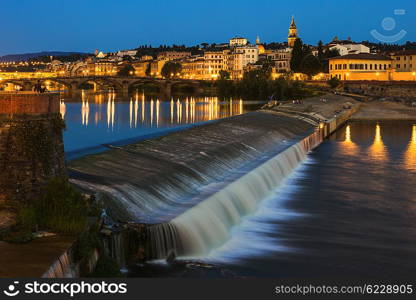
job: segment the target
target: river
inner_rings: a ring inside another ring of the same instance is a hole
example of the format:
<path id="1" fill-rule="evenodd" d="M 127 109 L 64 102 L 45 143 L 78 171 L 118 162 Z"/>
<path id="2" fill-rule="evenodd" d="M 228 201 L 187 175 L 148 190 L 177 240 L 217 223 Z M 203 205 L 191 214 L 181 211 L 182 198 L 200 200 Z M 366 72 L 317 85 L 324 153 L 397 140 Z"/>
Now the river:
<path id="1" fill-rule="evenodd" d="M 197 259 L 202 265 L 185 262 L 171 266 L 159 261 L 144 266 L 139 265 L 129 270 L 129 276 L 227 277 L 343 277 L 372 276 L 383 277 L 412 276 L 416 269 L 416 230 L 414 224 L 416 217 L 416 123 L 404 122 L 353 122 L 342 128 L 309 154 L 306 159 L 272 195 L 262 201 L 256 213 L 243 219 L 242 223 L 232 229 L 231 239 L 221 247 L 213 250 L 208 256 Z"/>
<path id="2" fill-rule="evenodd" d="M 136 93 L 127 98 L 120 98 L 114 93 L 103 93 L 95 94 L 83 92 L 76 98 L 68 98 L 63 96 L 60 105 L 60 111 L 65 120 L 67 128 L 64 134 L 65 151 L 68 160 L 74 158 L 106 149 L 102 144 L 125 144 L 183 129 L 215 120 L 244 113 L 258 109 L 265 101 L 244 101 L 240 99 L 229 99 L 222 101 L 216 97 L 177 96 L 171 99 L 159 99 L 158 97 Z"/>

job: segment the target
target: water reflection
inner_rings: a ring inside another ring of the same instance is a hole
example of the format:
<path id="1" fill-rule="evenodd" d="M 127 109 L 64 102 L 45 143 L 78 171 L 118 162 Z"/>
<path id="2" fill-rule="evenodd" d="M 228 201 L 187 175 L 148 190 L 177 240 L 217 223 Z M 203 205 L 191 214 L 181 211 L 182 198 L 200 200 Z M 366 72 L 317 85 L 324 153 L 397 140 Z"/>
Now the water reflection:
<path id="1" fill-rule="evenodd" d="M 260 108 L 262 101 L 243 101 L 239 99 L 232 99 L 228 101 L 222 101 L 216 97 L 198 97 L 188 96 L 171 98 L 166 101 L 160 98 L 146 95 L 142 93 L 137 93 L 126 99 L 117 98 L 117 93 L 106 93 L 94 94 L 82 92 L 77 98 L 69 99 L 62 99 L 60 105 L 60 111 L 67 124 L 67 130 L 65 134 L 65 144 L 67 152 L 86 147 L 95 146 L 129 138 L 133 138 L 161 132 L 170 128 L 187 126 L 187 124 L 199 123 L 240 114 Z"/>
<path id="2" fill-rule="evenodd" d="M 82 121 L 82 125 L 88 126 L 89 116 L 89 105 L 88 100 L 83 100 L 82 103 L 81 111 Z"/>
<path id="3" fill-rule="evenodd" d="M 61 98 L 60 103 L 60 113 L 63 119 L 65 119 L 66 107 L 65 103 Z"/>
<path id="4" fill-rule="evenodd" d="M 351 125 L 347 125 L 345 129 L 345 139 L 343 143 L 343 147 L 341 147 L 341 149 L 344 153 L 352 155 L 356 155 L 358 150 L 358 146 L 352 141 L 351 136 Z"/>
<path id="5" fill-rule="evenodd" d="M 415 171 L 416 171 L 416 125 L 413 125 L 412 128 L 412 132 L 411 139 L 409 143 L 408 147 L 405 154 L 405 166 L 408 170 Z"/>
<path id="6" fill-rule="evenodd" d="M 386 160 L 386 149 L 384 144 L 383 141 L 381 133 L 381 128 L 379 124 L 376 124 L 375 131 L 375 136 L 374 141 L 370 148 L 369 149 L 369 153 L 372 158 L 376 160 L 382 161 Z"/>

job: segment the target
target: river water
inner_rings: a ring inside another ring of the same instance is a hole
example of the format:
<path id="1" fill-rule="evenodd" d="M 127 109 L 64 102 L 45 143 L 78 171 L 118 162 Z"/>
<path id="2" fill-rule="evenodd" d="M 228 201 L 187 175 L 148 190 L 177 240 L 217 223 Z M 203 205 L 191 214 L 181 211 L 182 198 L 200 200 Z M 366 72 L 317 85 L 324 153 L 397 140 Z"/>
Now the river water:
<path id="1" fill-rule="evenodd" d="M 352 122 L 337 132 L 308 155 L 306 159 L 272 195 L 262 201 L 256 213 L 243 219 L 242 223 L 233 228 L 231 239 L 222 246 L 212 251 L 209 256 L 198 258 L 198 263 L 180 262 L 173 266 L 158 262 L 129 269 L 129 276 L 227 277 L 281 277 L 364 276 L 391 277 L 415 275 L 416 266 L 416 124 L 412 122 Z"/>
<path id="2" fill-rule="evenodd" d="M 148 138 L 152 138 L 162 134 L 191 127 L 195 124 L 201 124 L 218 119 L 240 114 L 258 109 L 265 101 L 244 101 L 240 99 L 229 99 L 222 101 L 215 97 L 209 97 L 177 96 L 171 99 L 163 99 L 153 96 L 136 93 L 127 98 L 120 98 L 114 93 L 103 93 L 95 94 L 82 92 L 78 97 L 72 98 L 62 97 L 60 108 L 61 113 L 65 120 L 67 128 L 64 134 L 65 151 L 68 160 L 74 158 L 106 149 L 102 144 L 126 144 Z"/>

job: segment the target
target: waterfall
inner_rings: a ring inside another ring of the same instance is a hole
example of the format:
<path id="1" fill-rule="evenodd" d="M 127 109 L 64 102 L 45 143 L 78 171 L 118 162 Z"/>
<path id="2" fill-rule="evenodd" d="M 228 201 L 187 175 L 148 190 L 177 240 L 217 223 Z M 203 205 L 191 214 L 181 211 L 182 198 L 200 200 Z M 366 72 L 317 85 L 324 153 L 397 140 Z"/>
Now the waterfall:
<path id="1" fill-rule="evenodd" d="M 202 256 L 229 240 L 232 227 L 238 225 L 243 217 L 256 211 L 258 204 L 270 194 L 291 172 L 305 158 L 307 153 L 321 142 L 325 127 L 321 128 L 316 120 L 290 116 L 276 112 L 253 112 L 162 137 L 116 148 L 102 153 L 72 161 L 69 166 L 71 181 L 85 191 L 97 194 L 97 199 L 104 202 L 112 219 L 126 223 L 146 224 L 145 255 L 147 259 L 157 259 L 175 256 Z M 118 246 L 107 245 L 113 250 L 109 253 L 118 253 Z M 114 258 L 122 257 L 124 253 L 114 254 Z M 114 241 L 118 245 L 122 245 L 121 241 Z"/>
<path id="2" fill-rule="evenodd" d="M 306 157 L 307 153 L 322 142 L 323 138 L 322 131 L 318 129 L 314 133 L 298 142 L 241 177 L 229 184 L 199 203 L 173 219 L 167 223 L 149 226 L 150 247 L 149 252 L 150 258 L 157 259 L 165 258 L 173 251 L 177 256 L 188 257 L 200 257 L 208 255 L 210 251 L 220 246 L 230 238 L 230 231 L 233 226 L 238 225 L 243 217 L 255 211 L 260 202 L 273 192 L 281 183 Z"/>
<path id="3" fill-rule="evenodd" d="M 61 255 L 50 267 L 42 276 L 42 278 L 74 278 L 79 277 L 79 272 L 78 267 L 74 264 L 72 262 L 72 256 L 69 251 L 67 251 Z"/>

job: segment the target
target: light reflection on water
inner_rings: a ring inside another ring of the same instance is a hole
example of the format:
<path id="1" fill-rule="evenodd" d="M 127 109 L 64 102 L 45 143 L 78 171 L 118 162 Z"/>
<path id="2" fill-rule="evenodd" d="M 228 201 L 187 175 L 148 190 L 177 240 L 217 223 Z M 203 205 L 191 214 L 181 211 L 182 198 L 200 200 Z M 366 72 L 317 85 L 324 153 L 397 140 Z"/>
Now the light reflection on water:
<path id="1" fill-rule="evenodd" d="M 63 98 L 60 102 L 60 110 L 62 117 L 66 120 L 67 129 L 64 134 L 65 152 L 72 152 L 122 140 L 135 138 L 146 137 L 169 130 L 189 127 L 192 124 L 200 123 L 245 113 L 259 108 L 263 102 L 259 101 L 243 101 L 239 99 L 232 99 L 225 101 L 221 101 L 216 97 L 177 97 L 164 101 L 155 96 L 148 96 L 137 93 L 126 99 L 118 99 L 115 93 L 88 94 L 83 92 L 78 99 L 67 99 Z"/>

